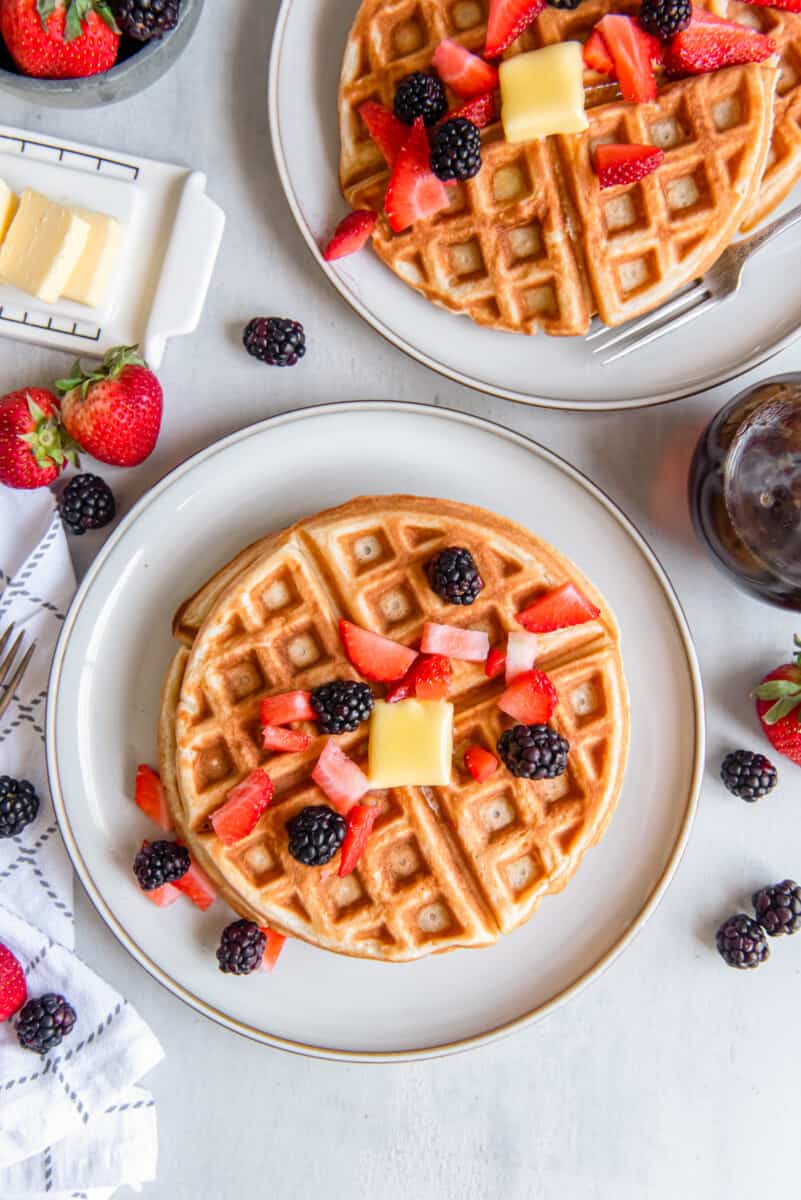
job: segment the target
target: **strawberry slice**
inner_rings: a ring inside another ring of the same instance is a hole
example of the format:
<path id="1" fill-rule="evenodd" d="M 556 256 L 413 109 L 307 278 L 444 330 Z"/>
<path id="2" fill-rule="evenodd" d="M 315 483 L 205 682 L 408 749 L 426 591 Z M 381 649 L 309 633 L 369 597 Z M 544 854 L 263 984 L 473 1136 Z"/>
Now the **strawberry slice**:
<path id="1" fill-rule="evenodd" d="M 583 48 L 583 58 L 586 67 L 601 74 L 613 76 L 615 72 L 615 64 L 601 32 L 597 28 L 593 30 Z"/>
<path id="2" fill-rule="evenodd" d="M 0 943 L 0 1022 L 5 1021 L 22 1007 L 27 999 L 27 988 L 25 976 L 22 966 L 13 953 L 4 945 Z"/>
<path id="3" fill-rule="evenodd" d="M 615 72 L 624 100 L 632 102 L 645 102 L 656 98 L 656 80 L 652 64 L 653 39 L 631 18 L 617 14 L 608 14 L 598 24 L 597 28 L 600 32 L 613 59 Z"/>
<path id="4" fill-rule="evenodd" d="M 165 884 L 158 888 L 148 891 L 141 892 L 149 901 L 158 907 L 162 908 L 167 907 L 175 903 L 180 897 L 181 893 L 175 885 L 171 884 Z"/>
<path id="5" fill-rule="evenodd" d="M 664 159 L 664 153 L 662 149 L 650 145 L 630 144 L 604 144 L 597 145 L 595 152 L 595 166 L 602 189 L 633 183 L 653 172 L 661 165 Z"/>
<path id="6" fill-rule="evenodd" d="M 262 729 L 262 745 L 265 750 L 276 752 L 295 753 L 304 751 L 308 748 L 312 740 L 311 736 L 302 732 L 273 725 L 265 725 Z"/>
<path id="7" fill-rule="evenodd" d="M 424 700 L 446 699 L 449 693 L 452 671 L 449 659 L 442 655 L 421 655 L 413 664 L 405 676 L 387 692 L 386 701 L 392 703 L 414 697 Z"/>
<path id="8" fill-rule="evenodd" d="M 499 85 L 497 69 L 484 61 L 457 42 L 446 38 L 438 45 L 433 58 L 433 65 L 443 82 L 449 86 L 460 98 L 469 99 L 494 91 Z"/>
<path id="9" fill-rule="evenodd" d="M 184 894 L 201 910 L 205 911 L 213 904 L 217 894 L 214 887 L 206 875 L 193 860 L 189 869 L 173 886 L 180 892 Z"/>
<path id="10" fill-rule="evenodd" d="M 443 120 L 450 120 L 458 117 L 469 120 L 480 129 L 485 128 L 497 119 L 498 113 L 494 94 L 491 92 L 484 95 L 480 95 L 467 101 L 459 107 L 449 112 Z"/>
<path id="11" fill-rule="evenodd" d="M 449 200 L 445 186 L 430 170 L 430 147 L 423 118 L 418 117 L 394 165 L 385 196 L 385 209 L 391 229 L 397 233 L 402 232 L 420 219 L 429 217 L 448 206 Z"/>
<path id="12" fill-rule="evenodd" d="M 323 256 L 326 261 L 334 261 L 357 252 L 363 248 L 373 233 L 378 218 L 376 213 L 369 210 L 355 210 L 344 218 L 337 227 L 324 252 Z"/>
<path id="13" fill-rule="evenodd" d="M 361 104 L 358 110 L 371 137 L 378 147 L 390 167 L 393 167 L 398 155 L 408 137 L 409 129 L 388 109 L 378 101 L 368 100 Z"/>
<path id="14" fill-rule="evenodd" d="M 491 0 L 484 53 L 487 58 L 497 58 L 530 26 L 545 6 L 545 0 Z"/>
<path id="15" fill-rule="evenodd" d="M 533 670 L 517 678 L 498 699 L 499 708 L 518 722 L 525 725 L 547 723 L 551 716 L 558 702 L 558 695 L 550 678 L 542 671 Z"/>
<path id="16" fill-rule="evenodd" d="M 273 798 L 274 790 L 272 780 L 266 771 L 259 769 L 252 772 L 236 786 L 228 792 L 225 804 L 211 816 L 211 824 L 218 838 L 226 845 L 233 845 L 251 833 L 257 822 L 269 806 Z"/>
<path id="17" fill-rule="evenodd" d="M 490 651 L 489 635 L 482 631 L 466 630 L 445 624 L 425 623 L 420 649 L 427 654 L 443 655 L 463 661 L 485 663 Z"/>
<path id="18" fill-rule="evenodd" d="M 586 598 L 574 584 L 568 583 L 545 593 L 526 609 L 517 615 L 517 619 L 529 632 L 544 633 L 581 624 L 600 617 L 600 610 Z"/>
<path id="19" fill-rule="evenodd" d="M 260 970 L 272 972 L 287 940 L 286 936 L 278 933 L 266 927 L 259 927 L 261 932 L 265 937 L 265 947 Z"/>
<path id="20" fill-rule="evenodd" d="M 339 632 L 347 657 L 356 670 L 367 680 L 379 682 L 393 682 L 403 677 L 417 657 L 417 652 L 393 640 L 362 628 L 342 618 L 339 623 Z"/>
<path id="21" fill-rule="evenodd" d="M 347 829 L 342 846 L 341 857 L 338 874 L 341 878 L 349 875 L 354 870 L 365 847 L 379 812 L 378 808 L 356 805 L 347 813 Z"/>
<path id="22" fill-rule="evenodd" d="M 790 12 L 801 12 L 801 0 L 748 0 L 748 2 L 757 6 L 767 6 Z"/>
<path id="23" fill-rule="evenodd" d="M 505 676 L 507 684 L 511 683 L 515 678 L 532 670 L 538 653 L 538 638 L 536 634 L 514 632 L 509 634 L 505 667 Z"/>
<path id="24" fill-rule="evenodd" d="M 169 832 L 173 830 L 173 821 L 167 805 L 160 777 L 148 764 L 140 764 L 137 768 L 135 787 L 135 803 L 148 817 L 165 831 Z"/>
<path id="25" fill-rule="evenodd" d="M 344 753 L 334 739 L 330 738 L 327 742 L 312 774 L 312 779 L 344 816 L 370 789 L 370 783 L 357 764 Z"/>
<path id="26" fill-rule="evenodd" d="M 772 38 L 749 27 L 717 17 L 703 10 L 693 7 L 693 15 L 690 25 L 670 41 L 665 58 L 668 70 L 673 73 L 698 74 L 716 70 L 722 67 L 763 61 L 778 51 L 776 44 Z"/>
<path id="27" fill-rule="evenodd" d="M 488 678 L 494 678 L 504 673 L 506 665 L 506 655 L 505 651 L 497 647 L 493 647 L 488 654 L 485 666 L 485 673 Z"/>
<path id="28" fill-rule="evenodd" d="M 260 721 L 263 726 L 281 726 L 300 721 L 316 721 L 316 714 L 311 705 L 310 691 L 295 691 L 264 698 L 261 703 L 260 710 Z"/>
<path id="29" fill-rule="evenodd" d="M 493 774 L 499 765 L 498 760 L 492 753 L 477 745 L 470 745 L 465 752 L 464 763 L 469 773 L 477 782 L 483 782 Z"/>

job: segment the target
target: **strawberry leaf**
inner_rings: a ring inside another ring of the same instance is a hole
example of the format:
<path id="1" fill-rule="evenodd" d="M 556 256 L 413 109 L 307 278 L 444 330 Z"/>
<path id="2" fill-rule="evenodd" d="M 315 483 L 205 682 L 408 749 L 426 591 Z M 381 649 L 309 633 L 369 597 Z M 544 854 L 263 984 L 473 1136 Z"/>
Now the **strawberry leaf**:
<path id="1" fill-rule="evenodd" d="M 801 698 L 797 696 L 789 696 L 778 700 L 767 711 L 762 717 L 763 722 L 770 726 L 775 724 L 798 708 Z"/>
<path id="2" fill-rule="evenodd" d="M 37 0 L 36 8 L 38 13 L 43 30 L 47 33 L 47 23 L 55 8 L 55 0 Z"/>
<path id="3" fill-rule="evenodd" d="M 776 699 L 788 696 L 798 696 L 801 700 L 801 685 L 797 682 L 789 680 L 777 679 L 765 681 L 754 690 L 753 695 L 761 699 Z"/>
<path id="4" fill-rule="evenodd" d="M 115 19 L 112 11 L 106 0 L 95 0 L 94 8 L 98 15 L 111 31 L 119 35 L 122 32 Z"/>

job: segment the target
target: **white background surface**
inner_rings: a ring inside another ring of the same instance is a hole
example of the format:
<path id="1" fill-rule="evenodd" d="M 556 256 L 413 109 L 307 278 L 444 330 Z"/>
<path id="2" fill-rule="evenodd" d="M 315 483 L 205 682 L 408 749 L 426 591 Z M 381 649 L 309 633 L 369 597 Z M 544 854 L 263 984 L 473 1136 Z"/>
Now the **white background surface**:
<path id="1" fill-rule="evenodd" d="M 266 118 L 266 65 L 277 0 L 208 4 L 197 38 L 178 67 L 145 95 L 105 112 L 69 113 L 34 109 L 2 97 L 3 121 L 207 169 L 210 192 L 230 218 L 206 313 L 197 335 L 171 346 L 161 374 L 167 398 L 163 437 L 150 461 L 133 472 L 106 472 L 125 508 L 172 465 L 217 437 L 272 412 L 329 400 L 377 396 L 430 401 L 486 415 L 528 433 L 581 467 L 617 500 L 656 547 L 686 606 L 704 669 L 709 717 L 709 767 L 696 829 L 671 891 L 641 936 L 606 976 L 545 1023 L 488 1049 L 436 1062 L 396 1067 L 350 1067 L 289 1057 L 239 1040 L 196 1015 L 161 989 L 119 947 L 83 898 L 78 901 L 79 948 L 87 960 L 130 997 L 164 1042 L 168 1059 L 148 1080 L 160 1104 L 161 1175 L 144 1195 L 172 1200 L 227 1200 L 241 1197 L 374 1197 L 383 1200 L 540 1200 L 649 1200 L 749 1198 L 796 1186 L 801 1170 L 796 1016 L 801 977 L 801 937 L 774 944 L 774 958 L 755 974 L 729 972 L 710 946 L 719 919 L 744 906 L 753 887 L 801 873 L 800 774 L 782 763 L 780 788 L 760 805 L 747 806 L 727 794 L 715 779 L 722 752 L 738 744 L 761 745 L 746 692 L 764 669 L 783 659 L 800 621 L 737 594 L 694 544 L 686 514 L 684 491 L 689 452 L 700 427 L 738 385 L 659 409 L 596 417 L 525 410 L 448 384 L 385 344 L 345 308 L 314 268 L 286 209 L 271 159 Z M 256 313 L 296 316 L 307 325 L 310 352 L 298 367 L 284 371 L 262 368 L 238 344 L 242 325 Z M 62 356 L 2 343 L 3 389 L 49 382 L 69 365 Z M 799 366 L 801 350 L 790 351 L 755 377 Z M 88 563 L 100 540 L 87 538 L 76 550 L 79 563 Z M 660 680 L 654 677 L 652 703 L 659 705 Z"/>

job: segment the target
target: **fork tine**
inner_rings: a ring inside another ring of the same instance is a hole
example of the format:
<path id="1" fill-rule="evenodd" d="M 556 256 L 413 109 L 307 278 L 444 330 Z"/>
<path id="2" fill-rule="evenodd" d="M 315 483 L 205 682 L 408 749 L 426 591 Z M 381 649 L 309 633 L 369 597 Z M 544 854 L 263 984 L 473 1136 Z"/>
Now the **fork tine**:
<path id="1" fill-rule="evenodd" d="M 6 657 L 0 665 L 0 685 L 2 685 L 22 644 L 24 634 L 21 630 Z"/>
<path id="2" fill-rule="evenodd" d="M 0 654 L 1 656 L 15 628 L 15 624 L 13 621 L 0 636 Z"/>
<path id="3" fill-rule="evenodd" d="M 606 366 L 632 352 L 640 349 L 670 332 L 674 331 L 690 321 L 695 319 L 710 308 L 717 306 L 720 302 L 717 298 L 707 295 L 706 299 L 701 300 L 688 309 L 629 343 L 624 345 L 614 353 L 602 359 L 602 365 Z"/>
<path id="4" fill-rule="evenodd" d="M 37 643 L 33 643 L 28 649 L 18 665 L 16 670 L 7 685 L 5 693 L 0 703 L 0 719 L 3 715 L 10 704 L 12 698 L 20 684 L 32 659 Z"/>
<path id="5" fill-rule="evenodd" d="M 593 349 L 594 354 L 604 353 L 607 349 L 637 333 L 646 331 L 666 318 L 691 303 L 696 303 L 701 293 L 708 294 L 702 287 L 701 282 L 697 282 L 655 310 L 645 314 L 617 330 L 603 329 L 608 336 Z M 598 339 L 599 333 L 588 335 L 587 341 Z"/>

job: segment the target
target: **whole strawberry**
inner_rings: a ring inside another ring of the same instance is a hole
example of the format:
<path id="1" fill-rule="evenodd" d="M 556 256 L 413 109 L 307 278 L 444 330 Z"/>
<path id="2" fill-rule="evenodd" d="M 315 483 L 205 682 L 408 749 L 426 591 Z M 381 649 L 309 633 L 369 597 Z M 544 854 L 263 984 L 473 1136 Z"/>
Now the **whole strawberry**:
<path id="1" fill-rule="evenodd" d="M 120 33 L 107 0 L 0 0 L 0 32 L 19 71 L 25 75 L 46 78 L 76 78 L 90 76 L 107 71 L 117 61 Z"/>
<path id="2" fill-rule="evenodd" d="M 796 653 L 792 662 L 783 664 L 768 674 L 754 691 L 757 713 L 766 736 L 776 750 L 801 766 L 801 639 L 796 635 L 794 642 Z"/>
<path id="3" fill-rule="evenodd" d="M 0 943 L 0 1022 L 5 1021 L 22 1007 L 27 999 L 27 990 L 24 972 L 20 964 L 16 958 L 6 946 Z"/>
<path id="4" fill-rule="evenodd" d="M 162 419 L 163 393 L 158 380 L 140 355 L 138 346 L 114 348 L 107 353 L 100 368 L 94 371 L 84 372 L 79 361 L 75 363 L 71 377 L 57 381 L 56 387 L 62 395 L 61 408 L 62 422 L 69 435 L 88 453 L 99 461 L 110 465 L 128 467 L 137 465 L 148 457 L 156 445 Z"/>
<path id="5" fill-rule="evenodd" d="M 59 423 L 58 401 L 52 393 L 44 389 L 23 389 L 0 398 L 0 483 L 15 489 L 34 489 L 48 485 L 56 479 L 66 464 L 78 465 L 77 448 L 64 433 Z"/>

